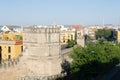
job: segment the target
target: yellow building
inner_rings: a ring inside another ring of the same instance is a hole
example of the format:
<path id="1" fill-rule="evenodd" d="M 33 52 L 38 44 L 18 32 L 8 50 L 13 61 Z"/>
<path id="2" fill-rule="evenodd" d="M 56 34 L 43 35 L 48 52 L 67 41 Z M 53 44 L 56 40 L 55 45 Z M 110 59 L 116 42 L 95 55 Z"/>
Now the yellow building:
<path id="1" fill-rule="evenodd" d="M 117 41 L 120 42 L 120 31 L 117 31 Z"/>
<path id="2" fill-rule="evenodd" d="M 13 59 L 17 59 L 21 54 L 23 50 L 23 47 L 22 43 L 23 45 L 22 37 L 22 33 L 3 33 L 2 36 L 2 38 L 0 42 L 0 60 L 6 60 Z"/>
<path id="3" fill-rule="evenodd" d="M 2 36 L 2 41 L 13 41 L 22 40 L 22 33 L 3 33 Z"/>
<path id="4" fill-rule="evenodd" d="M 68 44 L 66 43 L 70 40 L 75 40 L 75 30 L 73 29 L 68 29 L 66 30 L 61 30 L 60 33 L 60 40 L 61 44 Z"/>

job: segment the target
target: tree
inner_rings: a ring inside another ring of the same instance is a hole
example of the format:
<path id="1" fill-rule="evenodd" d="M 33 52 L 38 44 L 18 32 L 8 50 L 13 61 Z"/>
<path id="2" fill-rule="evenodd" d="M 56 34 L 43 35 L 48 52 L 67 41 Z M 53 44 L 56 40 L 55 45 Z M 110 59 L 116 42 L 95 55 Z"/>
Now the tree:
<path id="1" fill-rule="evenodd" d="M 73 47 L 75 44 L 75 40 L 68 40 L 68 47 Z"/>
<path id="2" fill-rule="evenodd" d="M 113 40 L 113 30 L 111 29 L 98 29 L 98 31 L 96 33 L 96 39 L 100 39 L 103 38 L 109 41 Z"/>
<path id="3" fill-rule="evenodd" d="M 94 77 L 94 78 L 99 75 L 101 75 L 108 71 L 109 70 L 114 66 L 120 62 L 120 47 L 118 45 L 114 45 L 114 44 L 110 42 L 104 41 L 102 44 L 98 42 L 98 43 L 95 44 L 91 43 L 87 44 L 87 47 L 84 47 L 84 48 L 80 46 L 78 46 L 75 48 L 73 50 L 70 56 L 73 60 L 71 64 L 70 64 L 72 76 L 74 77 L 74 80 L 89 80 Z"/>
<path id="4" fill-rule="evenodd" d="M 75 44 L 77 44 L 77 38 L 78 34 L 77 36 L 77 30 L 75 30 Z"/>

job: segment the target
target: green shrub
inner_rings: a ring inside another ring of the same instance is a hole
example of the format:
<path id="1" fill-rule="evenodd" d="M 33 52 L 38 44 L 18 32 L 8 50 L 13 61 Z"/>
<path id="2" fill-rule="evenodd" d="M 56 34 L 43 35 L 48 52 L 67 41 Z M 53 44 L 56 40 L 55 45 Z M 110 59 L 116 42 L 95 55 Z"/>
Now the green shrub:
<path id="1" fill-rule="evenodd" d="M 75 40 L 68 40 L 68 47 L 73 47 L 75 44 Z"/>

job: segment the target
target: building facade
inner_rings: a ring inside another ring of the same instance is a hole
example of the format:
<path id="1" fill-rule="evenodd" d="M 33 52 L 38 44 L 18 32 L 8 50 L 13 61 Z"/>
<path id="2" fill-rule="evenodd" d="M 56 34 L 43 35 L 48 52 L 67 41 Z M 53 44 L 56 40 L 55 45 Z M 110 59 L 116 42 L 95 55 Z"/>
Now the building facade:
<path id="1" fill-rule="evenodd" d="M 89 36 L 91 40 L 96 40 L 96 34 L 97 28 L 90 28 L 92 27 L 88 28 L 88 36 Z"/>
<path id="2" fill-rule="evenodd" d="M 120 42 L 120 31 L 118 29 L 117 34 L 117 41 Z"/>
<path id="3" fill-rule="evenodd" d="M 3 33 L 2 35 L 1 33 L 1 38 L 2 36 L 0 43 L 0 60 L 6 60 L 4 61 L 9 60 L 13 60 L 17 59 L 20 55 L 22 55 L 23 47 L 22 43 L 23 45 L 22 37 L 22 33 Z M 19 35 L 19 39 L 18 37 Z"/>
<path id="4" fill-rule="evenodd" d="M 67 29 L 61 29 L 60 32 L 60 43 L 63 44 L 67 44 L 69 42 L 67 41 L 75 40 L 75 29 L 71 29 L 69 28 Z"/>

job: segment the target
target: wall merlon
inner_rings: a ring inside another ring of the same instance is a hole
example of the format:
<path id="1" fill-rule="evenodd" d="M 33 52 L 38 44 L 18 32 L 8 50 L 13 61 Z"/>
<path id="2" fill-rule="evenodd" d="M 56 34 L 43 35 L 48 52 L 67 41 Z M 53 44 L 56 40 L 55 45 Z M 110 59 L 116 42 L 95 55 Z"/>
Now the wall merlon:
<path id="1" fill-rule="evenodd" d="M 60 33 L 60 28 L 41 28 L 29 27 L 24 27 L 23 30 L 24 33 L 32 33 L 30 32 L 35 33 Z"/>

